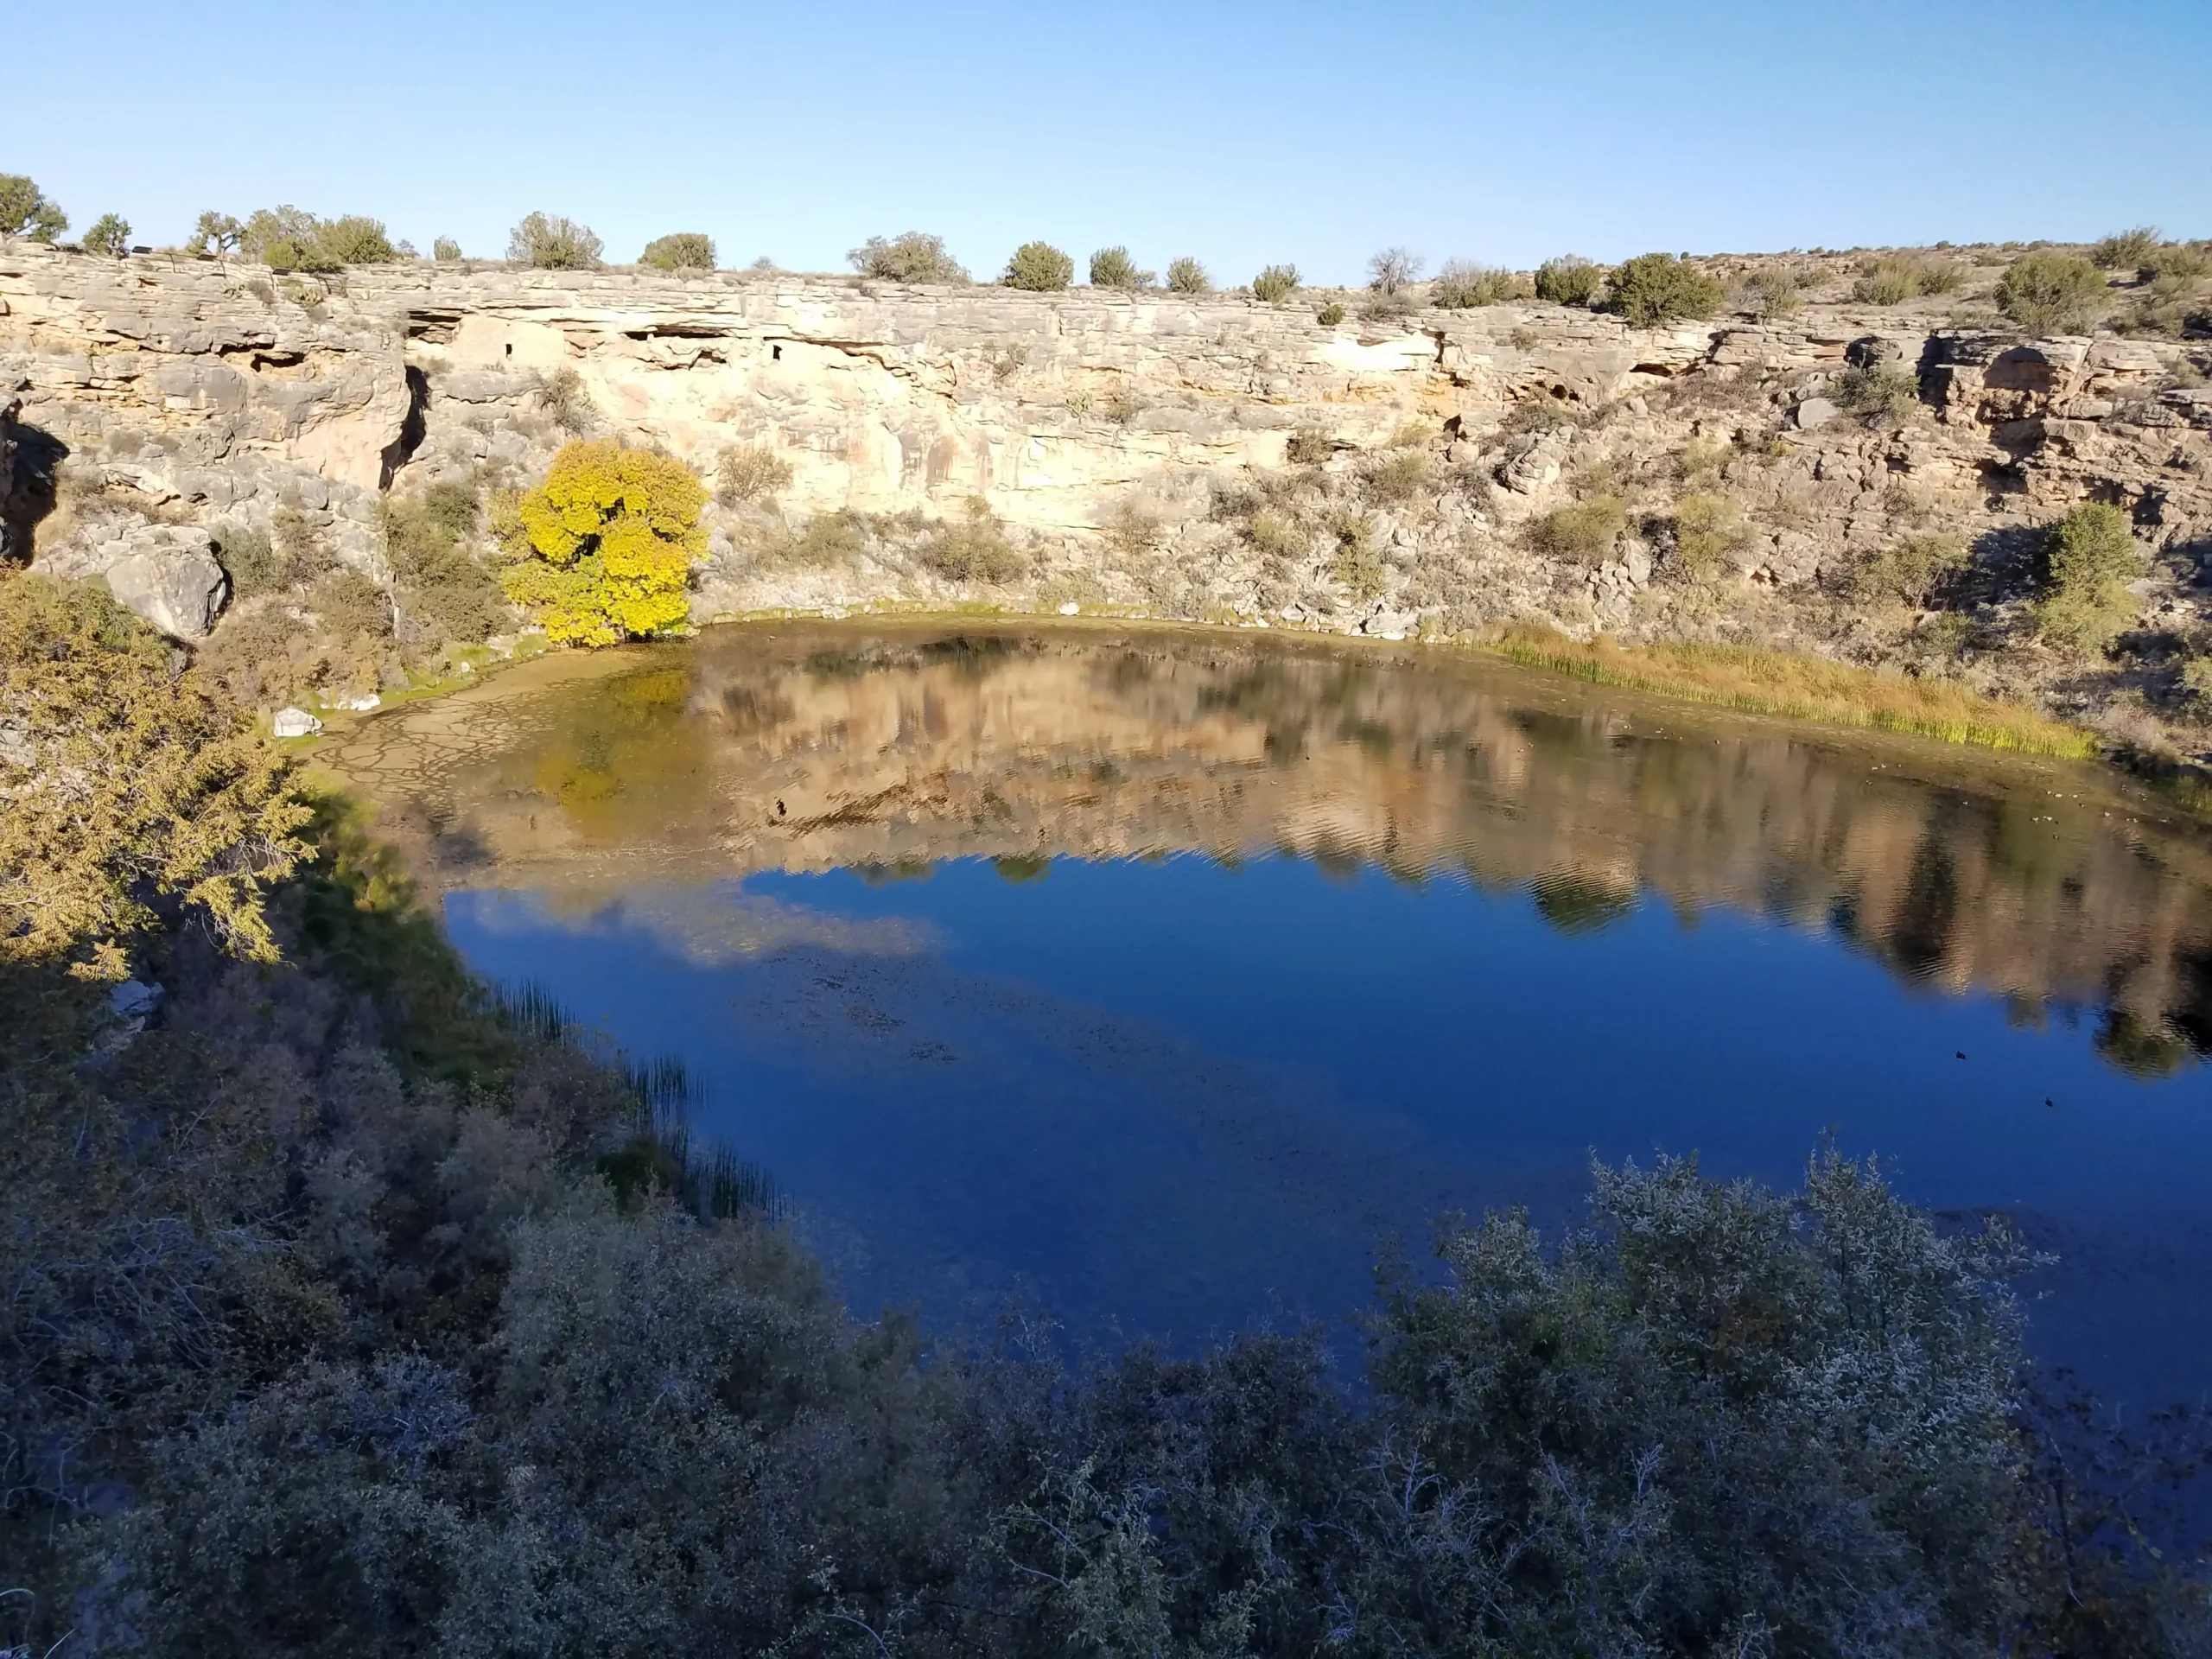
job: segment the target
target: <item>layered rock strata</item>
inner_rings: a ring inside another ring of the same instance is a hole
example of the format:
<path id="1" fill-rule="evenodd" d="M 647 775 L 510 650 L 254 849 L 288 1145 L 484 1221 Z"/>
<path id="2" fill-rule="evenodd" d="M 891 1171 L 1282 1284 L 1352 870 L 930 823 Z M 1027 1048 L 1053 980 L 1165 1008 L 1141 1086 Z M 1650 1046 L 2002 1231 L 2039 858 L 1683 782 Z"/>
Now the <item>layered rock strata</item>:
<path id="1" fill-rule="evenodd" d="M 1224 296 L 912 288 L 773 274 L 558 273 L 409 264 L 310 279 L 204 260 L 94 260 L 17 242 L 0 249 L 0 390 L 79 486 L 170 525 L 260 529 L 280 507 L 310 516 L 348 563 L 380 575 L 379 498 L 447 475 L 524 483 L 574 431 L 660 445 L 706 472 L 734 446 L 764 445 L 791 469 L 776 506 L 787 522 L 823 512 L 943 514 L 979 497 L 1031 550 L 1025 578 L 986 592 L 867 551 L 817 568 L 754 556 L 766 513 L 719 509 L 698 614 L 978 598 L 1017 607 L 1063 601 L 1392 633 L 1513 616 L 1632 633 L 1681 631 L 1682 609 L 1652 597 L 1669 547 L 1637 537 L 1585 568 L 1532 552 L 1522 530 L 1607 469 L 1649 480 L 1693 442 L 1726 443 L 1710 480 L 1751 514 L 1728 558 L 1745 588 L 1803 588 L 1916 524 L 1974 537 L 2001 565 L 2012 536 L 2091 497 L 2126 505 L 2147 545 L 2172 556 L 2144 593 L 2151 615 L 2194 620 L 2196 562 L 2212 537 L 2212 400 L 2183 344 L 2109 337 L 2025 340 L 1948 300 L 1899 308 L 1816 303 L 1784 323 L 1726 318 L 1644 332 L 1589 311 L 1528 302 L 1323 327 L 1312 309 Z M 1395 439 L 1434 463 L 1415 493 L 1370 516 L 1380 569 L 1348 581 L 1324 549 L 1271 566 L 1220 509 L 1224 493 L 1280 471 L 1296 433 L 1332 453 L 1322 474 L 1354 472 Z M 1833 393 L 1847 367 L 1890 362 L 1915 371 L 1921 403 L 1910 419 L 1850 416 Z M 111 512 L 68 527 L 79 542 L 121 543 L 131 533 Z M 79 569 L 117 563 L 96 548 L 72 555 Z"/>

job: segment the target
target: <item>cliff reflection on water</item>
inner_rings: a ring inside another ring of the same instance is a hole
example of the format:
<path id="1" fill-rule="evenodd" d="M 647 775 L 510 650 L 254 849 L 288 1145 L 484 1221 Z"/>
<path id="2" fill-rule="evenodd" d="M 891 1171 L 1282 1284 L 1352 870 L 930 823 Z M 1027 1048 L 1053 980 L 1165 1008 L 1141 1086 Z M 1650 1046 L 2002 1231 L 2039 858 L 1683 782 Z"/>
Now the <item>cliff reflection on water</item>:
<path id="1" fill-rule="evenodd" d="M 2004 996 L 2019 1022 L 2091 1010 L 2105 1058 L 2140 1076 L 2172 1072 L 2212 1044 L 2212 842 L 2102 770 L 1737 719 L 1458 659 L 1325 650 L 1257 638 L 1050 629 L 928 630 L 818 626 L 712 630 L 698 641 L 594 659 L 543 659 L 462 695 L 374 720 L 334 748 L 334 764 L 385 802 L 387 823 L 446 886 L 530 887 L 583 909 L 638 884 L 855 868 L 880 876 L 982 857 L 1016 880 L 1054 856 L 1099 861 L 1196 853 L 1229 862 L 1281 852 L 1337 871 L 1370 864 L 1409 883 L 1461 875 L 1487 891 L 1525 887 L 1556 927 L 1596 929 L 1655 898 L 1688 919 L 1717 906 L 1843 938 L 1916 986 Z M 793 936 L 759 905 L 691 924 L 753 930 L 729 948 L 761 949 Z"/>

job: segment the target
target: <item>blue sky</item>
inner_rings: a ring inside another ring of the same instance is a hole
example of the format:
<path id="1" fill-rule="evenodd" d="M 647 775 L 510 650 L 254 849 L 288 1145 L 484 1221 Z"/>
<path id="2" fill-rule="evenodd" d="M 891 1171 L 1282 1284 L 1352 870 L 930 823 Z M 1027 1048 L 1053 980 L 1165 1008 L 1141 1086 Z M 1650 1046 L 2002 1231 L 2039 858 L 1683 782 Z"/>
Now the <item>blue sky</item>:
<path id="1" fill-rule="evenodd" d="M 7 27 L 16 64 L 0 131 L 0 171 L 31 173 L 81 226 L 113 209 L 147 242 L 178 238 L 200 211 L 292 203 L 322 213 L 370 213 L 426 250 L 439 233 L 496 257 L 515 219 L 536 207 L 583 219 L 621 260 L 663 231 L 704 229 L 730 264 L 766 254 L 794 269 L 833 269 L 868 233 L 936 230 L 978 276 L 994 276 L 1016 243 L 1041 236 L 1077 254 L 1122 242 L 1148 267 L 1191 251 L 1226 283 L 1287 259 L 1314 282 L 1352 281 L 1378 245 L 1525 266 L 1564 250 L 1610 259 L 1655 248 L 1704 251 L 2029 238 L 2083 238 L 2138 222 L 2212 237 L 2212 0 L 1918 0 L 1918 3 L 1446 3 L 919 4 L 865 0 L 490 3 L 83 1 L 16 9 Z"/>

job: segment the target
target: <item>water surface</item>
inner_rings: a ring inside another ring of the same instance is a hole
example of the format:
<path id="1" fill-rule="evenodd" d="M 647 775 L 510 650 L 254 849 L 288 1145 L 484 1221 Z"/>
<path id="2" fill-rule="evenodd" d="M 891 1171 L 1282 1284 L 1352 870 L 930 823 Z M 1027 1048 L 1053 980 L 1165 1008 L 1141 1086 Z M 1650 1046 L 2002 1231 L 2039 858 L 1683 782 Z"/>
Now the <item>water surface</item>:
<path id="1" fill-rule="evenodd" d="M 1710 1169 L 1788 1182 L 1821 1137 L 1885 1157 L 1907 1194 L 1947 1211 L 2005 1210 L 2062 1259 L 2037 1280 L 2036 1343 L 2126 1398 L 2202 1394 L 2212 1303 L 2205 1157 L 2212 1149 L 2212 841 L 2099 769 L 1723 716 L 1465 659 L 1200 633 L 815 626 L 715 630 L 692 644 L 530 665 L 461 696 L 371 721 L 335 751 L 439 887 L 455 944 L 493 979 L 541 983 L 632 1052 L 680 1054 L 710 1087 L 704 1123 L 772 1171 L 858 1306 L 910 1302 L 940 1323 L 988 1318 L 1016 1297 L 1102 1340 L 1143 1332 L 1181 1344 L 1260 1319 L 1338 1318 L 1361 1301 L 1378 1239 L 1421 1246 L 1440 1214 L 1520 1202 L 1554 1224 L 1577 1213 L 1588 1159 L 1696 1151 Z"/>

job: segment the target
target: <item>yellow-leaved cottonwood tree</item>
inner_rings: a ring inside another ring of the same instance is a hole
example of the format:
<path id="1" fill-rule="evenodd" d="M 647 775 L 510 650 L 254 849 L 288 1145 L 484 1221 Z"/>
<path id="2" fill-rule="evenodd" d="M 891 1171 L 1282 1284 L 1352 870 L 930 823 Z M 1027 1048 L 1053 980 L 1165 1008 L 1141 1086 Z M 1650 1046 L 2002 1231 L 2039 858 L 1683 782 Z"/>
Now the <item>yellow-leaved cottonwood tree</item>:
<path id="1" fill-rule="evenodd" d="M 666 632 L 688 619 L 690 573 L 706 549 L 699 518 L 709 493 L 691 470 L 671 457 L 604 441 L 569 443 L 557 455 L 542 484 L 518 499 L 505 539 L 515 561 L 501 575 L 507 596 L 531 613 L 556 643 L 597 646 Z"/>

